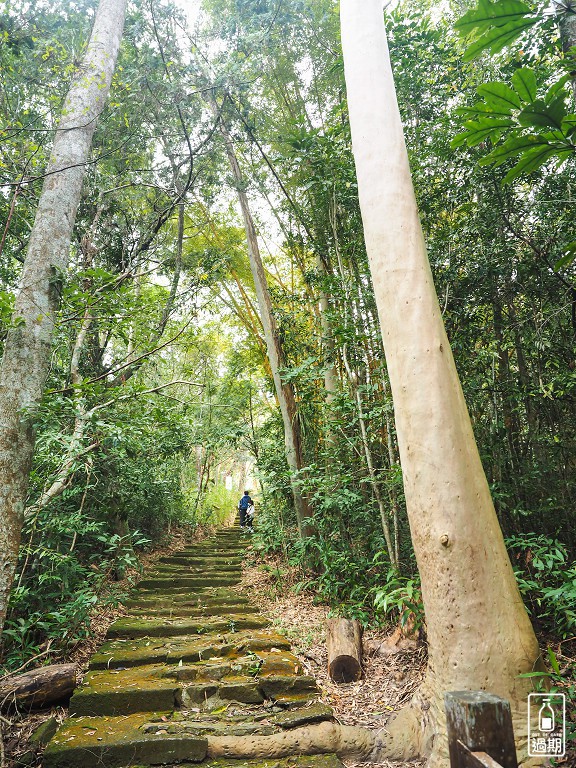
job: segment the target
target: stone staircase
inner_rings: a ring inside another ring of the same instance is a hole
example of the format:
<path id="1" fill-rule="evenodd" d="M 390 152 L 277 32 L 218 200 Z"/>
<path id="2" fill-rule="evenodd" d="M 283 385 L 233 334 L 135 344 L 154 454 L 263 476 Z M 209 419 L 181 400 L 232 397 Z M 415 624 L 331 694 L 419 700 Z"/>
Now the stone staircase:
<path id="1" fill-rule="evenodd" d="M 317 701 L 319 692 L 314 678 L 305 675 L 285 638 L 270 630 L 253 605 L 233 587 L 239 583 L 246 542 L 237 529 L 222 529 L 215 536 L 160 560 L 154 571 L 146 575 L 127 604 L 130 613 L 110 626 L 106 641 L 92 658 L 82 686 L 75 691 L 70 703 L 69 716 L 50 742 L 44 756 L 44 768 L 126 768 L 130 766 L 172 765 L 201 762 L 210 768 L 343 768 L 336 755 L 294 756 L 277 760 L 207 759 L 207 736 L 268 735 L 309 723 L 332 719 L 332 710 Z"/>

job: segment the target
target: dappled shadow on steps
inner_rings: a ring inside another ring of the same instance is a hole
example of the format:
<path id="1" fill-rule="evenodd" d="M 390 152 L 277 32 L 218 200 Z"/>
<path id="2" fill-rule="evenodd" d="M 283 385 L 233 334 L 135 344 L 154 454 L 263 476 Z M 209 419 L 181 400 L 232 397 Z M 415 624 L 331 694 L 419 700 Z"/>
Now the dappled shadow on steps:
<path id="1" fill-rule="evenodd" d="M 341 768 L 342 764 L 333 754 L 310 757 L 296 755 L 280 760 L 211 760 L 206 757 L 208 735 L 238 736 L 271 734 L 306 724 L 331 719 L 331 710 L 317 701 L 319 692 L 314 679 L 304 674 L 286 639 L 270 630 L 250 601 L 233 588 L 239 583 L 246 542 L 237 529 L 222 529 L 215 536 L 163 559 L 145 576 L 127 604 L 129 612 L 110 627 L 106 642 L 92 658 L 83 684 L 70 701 L 70 715 L 48 745 L 44 758 L 44 768 L 123 768 L 141 766 L 202 763 L 203 768 Z"/>

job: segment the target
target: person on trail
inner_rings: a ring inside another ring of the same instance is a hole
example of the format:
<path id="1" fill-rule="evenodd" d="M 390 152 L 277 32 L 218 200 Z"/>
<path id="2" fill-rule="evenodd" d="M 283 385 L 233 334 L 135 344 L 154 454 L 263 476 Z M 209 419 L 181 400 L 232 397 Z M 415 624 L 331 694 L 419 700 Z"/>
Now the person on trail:
<path id="1" fill-rule="evenodd" d="M 247 524 L 247 512 L 249 507 L 253 506 L 253 502 L 249 494 L 249 491 L 245 491 L 243 495 L 238 504 L 238 508 L 240 519 L 240 524 L 241 528 L 245 528 Z M 251 520 L 250 522 L 250 528 L 251 526 Z"/>

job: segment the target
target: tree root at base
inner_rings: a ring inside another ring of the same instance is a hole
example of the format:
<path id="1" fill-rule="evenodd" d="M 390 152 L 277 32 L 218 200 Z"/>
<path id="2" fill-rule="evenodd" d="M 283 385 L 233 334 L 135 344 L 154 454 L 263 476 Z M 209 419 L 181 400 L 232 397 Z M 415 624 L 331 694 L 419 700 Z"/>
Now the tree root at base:
<path id="1" fill-rule="evenodd" d="M 420 700 L 416 696 L 411 703 L 398 712 L 383 728 L 378 731 L 359 726 L 348 726 L 329 721 L 284 731 L 269 736 L 208 736 L 208 758 L 274 759 L 298 755 L 335 754 L 342 758 L 351 758 L 358 762 L 404 761 L 417 758 L 428 758 L 430 768 L 448 768 L 449 760 L 444 737 L 439 738 L 431 724 L 431 718 L 424 699 Z M 548 763 L 540 759 L 529 759 L 521 763 L 521 768 L 535 768 Z M 520 755 L 526 760 L 525 749 L 520 749 Z"/>

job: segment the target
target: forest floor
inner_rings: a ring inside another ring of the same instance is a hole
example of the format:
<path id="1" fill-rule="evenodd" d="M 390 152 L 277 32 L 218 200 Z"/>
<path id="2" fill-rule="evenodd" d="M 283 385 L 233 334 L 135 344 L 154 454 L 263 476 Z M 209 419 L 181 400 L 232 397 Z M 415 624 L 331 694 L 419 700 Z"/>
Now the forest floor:
<path id="1" fill-rule="evenodd" d="M 300 591 L 296 594 L 292 589 L 302 575 L 296 568 L 291 568 L 272 555 L 264 558 L 254 556 L 244 567 L 244 575 L 240 588 L 259 608 L 261 613 L 269 619 L 273 628 L 289 640 L 293 651 L 300 659 L 307 674 L 315 677 L 322 692 L 322 700 L 332 708 L 336 718 L 341 724 L 361 726 L 378 730 L 382 728 L 392 713 L 408 702 L 422 680 L 426 662 L 426 648 L 423 642 L 414 648 L 383 656 L 373 652 L 393 630 L 373 629 L 365 630 L 363 636 L 365 653 L 363 661 L 363 678 L 358 682 L 346 684 L 335 683 L 328 677 L 325 624 L 330 612 L 329 606 L 317 602 L 312 591 Z M 377 763 L 378 768 L 417 768 L 425 765 L 425 761 L 409 761 L 404 763 L 390 762 Z M 372 768 L 373 764 L 343 760 L 349 768 Z"/>

